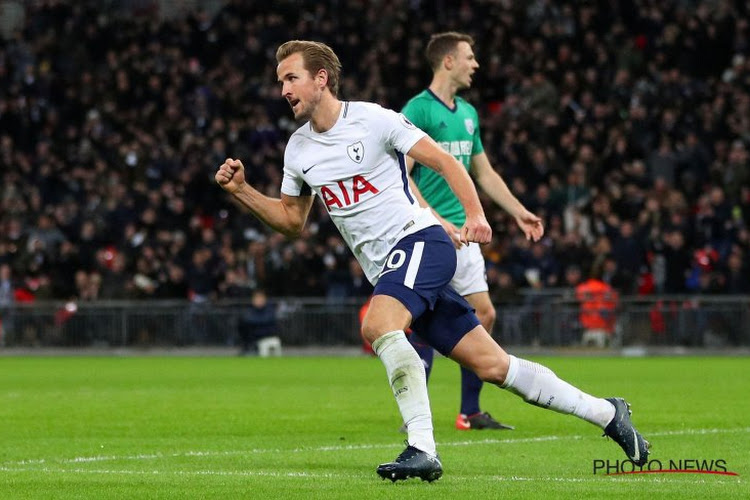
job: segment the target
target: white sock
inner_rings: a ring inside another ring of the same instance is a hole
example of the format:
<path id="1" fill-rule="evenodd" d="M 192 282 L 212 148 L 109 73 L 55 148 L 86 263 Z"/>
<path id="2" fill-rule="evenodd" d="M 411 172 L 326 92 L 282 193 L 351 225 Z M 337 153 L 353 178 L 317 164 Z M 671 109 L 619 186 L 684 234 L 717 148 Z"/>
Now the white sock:
<path id="1" fill-rule="evenodd" d="M 435 455 L 436 449 L 433 433 L 433 427 L 428 395 L 424 365 L 402 330 L 386 333 L 371 345 L 385 366 L 388 378 L 408 433 L 408 444 L 420 450 Z"/>
<path id="2" fill-rule="evenodd" d="M 510 359 L 508 373 L 503 387 L 520 396 L 526 401 L 531 404 L 566 414 L 572 414 L 589 422 L 603 428 L 614 418 L 615 410 L 613 405 L 605 399 L 593 397 L 559 378 L 549 369 L 542 365 L 510 355 Z"/>

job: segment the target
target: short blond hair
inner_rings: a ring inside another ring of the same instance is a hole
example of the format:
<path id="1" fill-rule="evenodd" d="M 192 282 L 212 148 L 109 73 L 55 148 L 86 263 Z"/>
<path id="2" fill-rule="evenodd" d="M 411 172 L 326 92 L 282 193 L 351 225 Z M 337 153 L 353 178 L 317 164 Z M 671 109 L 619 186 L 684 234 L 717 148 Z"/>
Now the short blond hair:
<path id="1" fill-rule="evenodd" d="M 433 71 L 437 71 L 440 67 L 445 56 L 450 54 L 456 51 L 457 47 L 460 42 L 467 42 L 472 48 L 474 44 L 474 40 L 470 35 L 458 32 L 451 31 L 432 35 L 428 43 L 425 51 L 425 55 Z"/>
<path id="2" fill-rule="evenodd" d="M 276 55 L 276 59 L 278 63 L 296 53 L 301 53 L 305 69 L 314 75 L 321 69 L 325 69 L 328 75 L 328 81 L 327 86 L 335 98 L 338 93 L 340 76 L 342 67 L 339 58 L 329 46 L 321 42 L 298 40 L 291 40 L 281 45 L 277 50 Z"/>

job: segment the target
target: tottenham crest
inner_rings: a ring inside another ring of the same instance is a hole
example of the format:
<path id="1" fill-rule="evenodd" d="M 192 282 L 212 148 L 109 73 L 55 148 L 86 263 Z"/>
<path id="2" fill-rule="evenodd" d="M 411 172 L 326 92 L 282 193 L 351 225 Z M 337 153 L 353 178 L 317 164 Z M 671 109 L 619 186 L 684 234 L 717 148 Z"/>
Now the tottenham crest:
<path id="1" fill-rule="evenodd" d="M 470 118 L 466 118 L 465 121 L 465 127 L 468 133 L 473 135 L 475 130 L 474 121 Z"/>
<path id="2" fill-rule="evenodd" d="M 355 143 L 347 146 L 347 153 L 350 158 L 357 163 L 361 163 L 363 159 L 364 151 L 363 142 L 359 141 Z"/>

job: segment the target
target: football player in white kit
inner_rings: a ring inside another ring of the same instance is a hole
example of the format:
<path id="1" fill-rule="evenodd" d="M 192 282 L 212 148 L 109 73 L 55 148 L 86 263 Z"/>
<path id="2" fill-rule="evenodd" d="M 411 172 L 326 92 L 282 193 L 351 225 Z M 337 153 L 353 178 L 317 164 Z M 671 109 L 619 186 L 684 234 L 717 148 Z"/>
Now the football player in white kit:
<path id="1" fill-rule="evenodd" d="M 291 137 L 286 148 L 280 199 L 267 197 L 246 183 L 243 164 L 237 159 L 227 159 L 215 174 L 215 181 L 271 228 L 289 236 L 300 235 L 316 195 L 322 199 L 332 219 L 376 289 L 361 330 L 385 366 L 387 377 L 408 432 L 407 448 L 393 461 L 379 465 L 376 473 L 393 481 L 415 477 L 432 482 L 442 476 L 442 465 L 437 455 L 423 364 L 403 332 L 409 326 L 438 351 L 474 371 L 483 380 L 516 393 L 534 405 L 577 416 L 596 425 L 617 441 L 631 460 L 640 465 L 647 462 L 648 444 L 631 424 L 627 402 L 619 398 L 600 399 L 587 394 L 558 378 L 551 370 L 536 363 L 509 355 L 494 341 L 478 321 L 471 306 L 448 286 L 456 269 L 456 253 L 452 242 L 430 210 L 421 208 L 409 189 L 404 159 L 406 154 L 444 176 L 466 211 L 466 222 L 460 232 L 461 242 L 489 243 L 492 233 L 467 170 L 403 116 L 372 103 L 340 101 L 337 96 L 341 65 L 335 53 L 324 43 L 294 40 L 280 46 L 276 54 L 278 80 L 297 120 L 305 122 Z M 538 239 L 542 228 L 526 235 Z"/>

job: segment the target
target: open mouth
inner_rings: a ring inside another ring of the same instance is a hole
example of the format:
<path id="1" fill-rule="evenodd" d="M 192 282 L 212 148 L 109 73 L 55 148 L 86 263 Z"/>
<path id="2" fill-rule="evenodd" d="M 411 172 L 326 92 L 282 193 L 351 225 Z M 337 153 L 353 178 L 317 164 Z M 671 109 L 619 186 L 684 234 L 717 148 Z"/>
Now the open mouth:
<path id="1" fill-rule="evenodd" d="M 300 100 L 296 99 L 291 99 L 290 98 L 289 103 L 293 110 L 297 106 L 295 105 L 299 104 Z"/>

